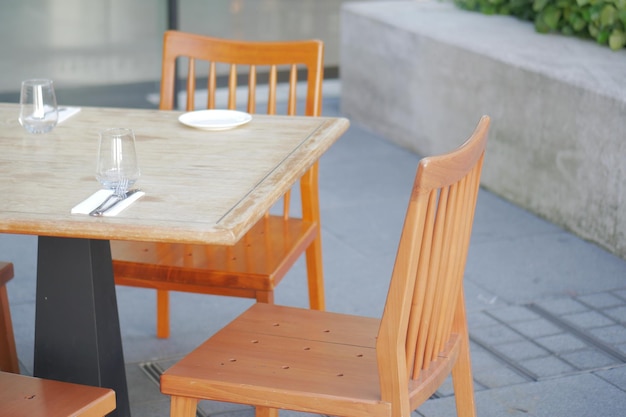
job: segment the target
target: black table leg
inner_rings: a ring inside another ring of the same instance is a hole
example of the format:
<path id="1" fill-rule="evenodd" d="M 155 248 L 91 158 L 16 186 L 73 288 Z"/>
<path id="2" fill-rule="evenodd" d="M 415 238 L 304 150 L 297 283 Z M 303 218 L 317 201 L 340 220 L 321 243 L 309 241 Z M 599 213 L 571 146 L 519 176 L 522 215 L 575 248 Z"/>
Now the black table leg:
<path id="1" fill-rule="evenodd" d="M 34 368 L 35 376 L 95 386 L 109 387 L 115 390 L 117 406 L 113 416 L 130 416 L 130 411 L 118 313 L 109 242 L 104 240 L 46 237 L 39 237 L 38 253 Z"/>

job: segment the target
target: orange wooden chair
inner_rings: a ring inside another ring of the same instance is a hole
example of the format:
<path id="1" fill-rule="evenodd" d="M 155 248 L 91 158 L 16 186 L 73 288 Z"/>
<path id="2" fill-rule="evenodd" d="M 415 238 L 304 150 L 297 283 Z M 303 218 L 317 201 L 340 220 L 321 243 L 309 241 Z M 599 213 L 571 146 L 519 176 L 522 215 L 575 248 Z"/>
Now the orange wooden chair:
<path id="1" fill-rule="evenodd" d="M 325 415 L 357 417 L 387 416 L 406 417 L 434 393 L 451 372 L 453 380 L 458 415 L 464 417 L 475 416 L 468 333 L 462 284 L 490 119 L 484 116 L 467 142 L 454 151 L 444 155 L 424 158 L 419 164 L 405 220 L 382 319 L 370 318 L 257 303 L 164 373 L 161 378 L 161 392 L 171 396 L 171 417 L 194 417 L 198 400 L 203 399 L 249 404 L 256 407 L 257 416 L 276 416 L 278 408 Z"/>
<path id="2" fill-rule="evenodd" d="M 49 380 L 11 373 L 0 372 L 0 417 L 102 417 L 116 409 L 115 392 L 110 389 Z"/>
<path id="3" fill-rule="evenodd" d="M 6 285 L 14 276 L 13 264 L 6 262 L 0 262 L 0 371 L 19 373 L 19 366 L 9 305 L 8 295 Z"/>
<path id="4" fill-rule="evenodd" d="M 300 179 L 302 217 L 289 216 L 289 193 L 284 197 L 284 214 L 265 216 L 233 247 L 111 241 L 114 272 L 116 284 L 157 289 L 157 336 L 163 338 L 169 337 L 169 290 L 253 298 L 260 302 L 273 303 L 275 288 L 302 253 L 306 253 L 306 260 L 310 308 L 324 310 L 324 299 L 318 185 L 318 163 Z M 196 85 L 196 61 L 208 61 L 208 108 L 214 108 L 218 69 L 226 63 L 228 70 L 228 109 L 236 109 L 237 81 L 242 79 L 240 70 L 247 74 L 247 112 L 256 114 L 258 79 L 262 69 L 268 70 L 267 114 L 276 114 L 278 97 L 277 88 L 279 77 L 286 71 L 288 78 L 287 115 L 297 114 L 297 88 L 299 75 L 306 74 L 306 94 L 303 114 L 309 116 L 321 115 L 323 68 L 323 42 L 315 40 L 284 42 L 251 42 L 226 40 L 175 31 L 166 31 L 164 38 L 160 109 L 171 110 L 174 102 L 175 62 L 178 57 L 188 57 L 187 97 L 186 108 L 193 111 Z"/>

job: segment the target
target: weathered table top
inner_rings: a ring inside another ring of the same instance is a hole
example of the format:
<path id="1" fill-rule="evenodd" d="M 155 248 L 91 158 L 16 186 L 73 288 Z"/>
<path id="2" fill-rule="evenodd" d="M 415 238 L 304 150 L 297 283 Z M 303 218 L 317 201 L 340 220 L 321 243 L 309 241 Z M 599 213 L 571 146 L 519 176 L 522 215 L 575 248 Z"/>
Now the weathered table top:
<path id="1" fill-rule="evenodd" d="M 321 118 L 254 115 L 248 124 L 230 130 L 218 131 L 204 131 L 185 126 L 177 121 L 181 112 L 137 109 L 85 108 L 59 125 L 49 134 L 35 135 L 27 132 L 17 123 L 18 105 L 0 103 L 0 233 L 11 233 L 80 238 L 233 244 L 252 226 L 345 131 L 349 124 L 345 118 Z M 142 175 L 136 184 L 147 194 L 115 217 L 94 217 L 70 213 L 71 208 L 101 187 L 94 177 L 99 130 L 111 127 L 127 127 L 135 130 L 137 152 Z"/>

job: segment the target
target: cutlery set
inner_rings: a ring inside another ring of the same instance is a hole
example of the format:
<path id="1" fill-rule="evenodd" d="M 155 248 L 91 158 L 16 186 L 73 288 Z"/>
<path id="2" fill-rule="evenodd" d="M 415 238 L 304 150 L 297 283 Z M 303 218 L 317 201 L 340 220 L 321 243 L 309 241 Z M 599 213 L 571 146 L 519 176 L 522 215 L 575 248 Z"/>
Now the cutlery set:
<path id="1" fill-rule="evenodd" d="M 118 204 L 132 195 L 140 191 L 140 189 L 132 189 L 122 193 L 116 193 L 112 194 L 101 204 L 89 213 L 89 215 L 97 217 L 105 215 L 109 211 L 113 209 Z"/>

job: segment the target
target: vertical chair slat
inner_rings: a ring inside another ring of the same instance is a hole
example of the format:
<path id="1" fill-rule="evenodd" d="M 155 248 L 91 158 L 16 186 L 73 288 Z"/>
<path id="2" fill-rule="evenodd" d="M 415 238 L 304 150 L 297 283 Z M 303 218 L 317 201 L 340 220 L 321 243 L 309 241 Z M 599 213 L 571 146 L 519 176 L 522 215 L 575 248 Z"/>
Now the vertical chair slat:
<path id="1" fill-rule="evenodd" d="M 216 80 L 217 75 L 216 72 L 216 64 L 213 60 L 209 65 L 209 77 L 208 81 L 207 102 L 207 109 L 214 109 L 216 105 L 215 103 L 216 87 L 217 87 Z"/>
<path id="2" fill-rule="evenodd" d="M 252 114 L 256 112 L 256 99 L 257 77 L 257 69 L 256 65 L 250 65 L 248 81 L 248 105 L 247 109 L 248 113 Z"/>
<path id="3" fill-rule="evenodd" d="M 439 328 L 435 346 L 435 355 L 444 348 L 445 342 L 449 339 L 450 331 L 450 324 L 456 301 L 456 295 L 457 283 L 459 279 L 458 260 L 461 247 L 458 241 L 465 241 L 462 221 L 462 211 L 466 198 L 466 189 L 465 185 L 467 178 L 463 178 L 455 187 L 455 194 L 451 209 L 452 234 L 459 237 L 451 240 L 448 263 L 448 270 L 446 280 L 446 287 L 444 291 L 444 296 L 441 309 L 443 314 L 439 324 Z"/>
<path id="4" fill-rule="evenodd" d="M 426 243 L 430 248 L 430 255 L 426 263 L 425 268 L 421 277 L 425 282 L 424 294 L 422 302 L 423 306 L 418 335 L 419 339 L 418 348 L 416 355 L 420 363 L 420 369 L 426 369 L 430 363 L 426 354 L 428 350 L 428 344 L 430 340 L 430 322 L 432 315 L 435 285 L 433 285 L 433 277 L 438 274 L 440 254 L 441 253 L 440 242 L 443 223 L 440 219 L 439 213 L 441 206 L 441 193 L 435 190 L 431 195 L 431 199 L 435 200 L 433 208 L 432 223 L 432 233 L 429 239 Z"/>
<path id="5" fill-rule="evenodd" d="M 194 108 L 195 94 L 194 95 L 196 81 L 195 78 L 195 58 L 189 58 L 188 64 L 187 87 L 187 92 L 186 109 L 191 112 Z"/>
<path id="6" fill-rule="evenodd" d="M 444 235 L 445 218 L 444 214 L 447 203 L 447 198 L 449 190 L 446 188 L 442 188 L 439 193 L 435 219 L 435 225 L 432 245 L 433 245 L 428 276 L 428 284 L 425 305 L 425 314 L 422 318 L 422 335 L 425 339 L 425 345 L 423 369 L 426 369 L 430 364 L 430 352 L 432 352 L 432 344 L 434 343 L 433 332 L 431 325 L 435 308 L 435 301 L 437 285 L 437 278 L 440 274 Z"/>
<path id="7" fill-rule="evenodd" d="M 228 79 L 228 103 L 227 108 L 233 111 L 236 107 L 236 100 L 237 78 L 237 64 L 231 64 L 230 67 Z"/>
<path id="8" fill-rule="evenodd" d="M 451 219 L 454 208 L 454 203 L 456 190 L 454 186 L 444 188 L 440 196 L 437 220 L 443 223 L 441 238 L 438 244 L 440 246 L 441 254 L 438 259 L 439 264 L 438 273 L 431 278 L 432 285 L 434 286 L 434 296 L 433 309 L 430 321 L 426 354 L 427 361 L 433 361 L 437 359 L 436 346 L 439 335 L 442 310 L 442 305 L 445 301 L 445 294 L 449 269 L 450 248 L 449 243 L 451 241 L 452 231 Z"/>
<path id="9" fill-rule="evenodd" d="M 296 101 L 297 81 L 297 67 L 294 63 L 290 68 L 289 75 L 289 89 L 288 102 L 287 115 L 296 115 L 296 105 L 297 99 Z"/>
<path id="10" fill-rule="evenodd" d="M 474 212 L 472 208 L 471 216 L 460 216 L 459 233 L 462 233 L 462 240 L 459 240 L 460 252 L 457 256 L 455 275 L 455 286 L 452 290 L 454 296 L 458 297 L 458 294 L 462 293 L 462 284 L 464 276 L 464 272 L 467 255 L 467 251 L 462 249 L 468 247 L 471 234 L 471 226 Z M 462 182 L 464 191 L 462 203 L 464 207 L 472 207 L 475 205 L 477 195 L 471 191 L 480 186 L 475 182 L 480 176 L 480 169 L 475 168 Z M 451 332 L 455 313 L 452 311 L 447 319 L 446 325 L 447 333 Z M 458 301 L 453 299 L 452 302 L 457 303 Z"/>
<path id="11" fill-rule="evenodd" d="M 446 268 L 443 278 L 444 283 L 442 290 L 438 325 L 432 357 L 434 360 L 443 347 L 445 343 L 449 338 L 448 326 L 447 323 L 456 302 L 454 295 L 457 267 L 456 268 L 459 246 L 458 242 L 461 238 L 463 241 L 460 223 L 460 211 L 462 210 L 464 197 L 464 188 L 463 184 L 464 178 L 460 182 L 452 186 L 449 201 L 449 206 L 447 214 L 448 218 L 447 222 L 450 226 L 446 245 L 448 252 L 445 262 Z"/>
<path id="12" fill-rule="evenodd" d="M 268 107 L 267 112 L 270 116 L 276 114 L 276 102 L 277 72 L 277 66 L 273 64 L 270 68 L 268 84 L 269 85 L 268 98 Z"/>
<path id="13" fill-rule="evenodd" d="M 425 343 L 426 338 L 421 337 L 420 326 L 424 313 L 424 300 L 426 296 L 426 289 L 428 285 L 428 275 L 430 267 L 429 261 L 431 256 L 435 214 L 438 195 L 437 190 L 432 190 L 429 195 L 425 217 L 423 221 L 422 235 L 419 243 L 420 247 L 420 253 L 415 255 L 418 263 L 415 274 L 416 278 L 414 289 L 408 335 L 407 338 L 407 357 L 411 359 L 413 363 L 409 363 L 409 373 L 414 379 L 418 378 L 420 372 L 423 366 L 423 353 L 425 349 Z"/>

